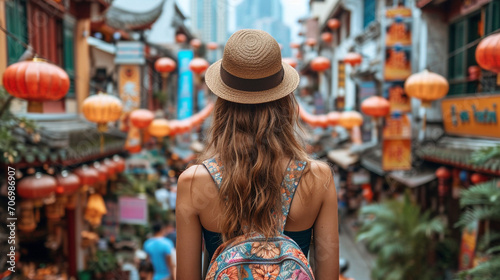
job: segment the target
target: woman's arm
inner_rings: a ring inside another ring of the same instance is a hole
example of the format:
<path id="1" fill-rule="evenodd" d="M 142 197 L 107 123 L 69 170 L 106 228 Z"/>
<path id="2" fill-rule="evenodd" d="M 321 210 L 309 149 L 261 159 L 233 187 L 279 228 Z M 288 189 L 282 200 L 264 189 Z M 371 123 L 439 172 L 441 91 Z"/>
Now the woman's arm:
<path id="1" fill-rule="evenodd" d="M 322 178 L 325 178 L 326 183 L 322 184 L 315 189 L 323 191 L 320 211 L 314 225 L 314 250 L 315 276 L 317 280 L 330 279 L 338 279 L 339 275 L 339 249 L 337 197 L 332 174 L 328 166 L 324 165 L 319 165 Z"/>
<path id="2" fill-rule="evenodd" d="M 197 209 L 194 207 L 191 195 L 193 193 L 192 186 L 194 175 L 195 165 L 182 173 L 179 178 L 176 208 L 177 240 L 177 246 L 176 250 L 177 254 L 177 275 L 176 280 L 192 280 L 201 279 L 201 239 L 202 241 L 201 226 Z"/>

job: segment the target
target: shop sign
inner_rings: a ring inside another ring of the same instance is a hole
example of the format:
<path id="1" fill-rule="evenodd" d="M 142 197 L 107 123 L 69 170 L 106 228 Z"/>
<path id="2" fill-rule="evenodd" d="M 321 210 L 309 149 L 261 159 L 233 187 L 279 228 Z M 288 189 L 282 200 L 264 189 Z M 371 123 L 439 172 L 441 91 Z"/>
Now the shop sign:
<path id="1" fill-rule="evenodd" d="M 412 166 L 411 165 L 412 160 L 411 147 L 411 139 L 388 139 L 383 141 L 383 149 L 382 166 L 384 171 L 397 170 L 410 170 Z"/>
<path id="2" fill-rule="evenodd" d="M 475 251 L 477 243 L 479 221 L 477 221 L 472 223 L 465 227 L 462 233 L 462 238 L 460 247 L 459 262 L 459 270 L 464 270 L 469 269 L 473 267 Z"/>
<path id="3" fill-rule="evenodd" d="M 132 41 L 118 41 L 116 47 L 115 64 L 124 64 L 143 65 L 145 64 L 144 43 L 136 41 L 130 42 Z"/>
<path id="4" fill-rule="evenodd" d="M 141 89 L 140 85 L 141 77 L 141 70 L 139 65 L 119 65 L 118 76 L 119 82 L 118 89 L 119 95 L 123 105 L 122 115 L 120 119 L 120 129 L 127 132 L 129 127 L 128 122 L 128 116 L 130 112 L 140 107 L 141 100 L 140 95 Z"/>
<path id="5" fill-rule="evenodd" d="M 386 9 L 386 18 L 407 17 L 411 17 L 412 16 L 412 12 L 411 9 L 404 6 L 398 6 L 398 7 Z"/>
<path id="6" fill-rule="evenodd" d="M 142 225 L 146 225 L 148 222 L 148 209 L 147 198 L 137 197 L 119 197 L 119 209 L 120 223 Z"/>
<path id="7" fill-rule="evenodd" d="M 443 120 L 445 131 L 450 134 L 469 136 L 489 137 L 494 138 L 500 138 L 500 126 L 499 122 L 500 112 L 500 95 L 490 95 L 486 96 L 476 96 L 460 98 L 450 98 L 442 100 L 441 105 L 442 106 Z"/>
<path id="8" fill-rule="evenodd" d="M 400 81 L 393 82 L 386 82 L 384 85 L 384 97 L 388 99 L 390 103 L 390 111 L 393 112 L 398 111 L 404 113 L 411 112 L 411 99 L 407 95 L 404 90 L 404 82 Z"/>
<path id="9" fill-rule="evenodd" d="M 193 59 L 194 55 L 193 51 L 189 50 L 182 50 L 178 52 L 178 67 L 179 71 L 178 92 L 178 98 L 177 117 L 180 121 L 189 117 L 193 114 L 193 101 L 194 95 L 193 74 L 189 67 L 189 62 Z"/>
<path id="10" fill-rule="evenodd" d="M 411 123 L 407 115 L 403 115 L 397 118 L 391 117 L 386 118 L 386 125 L 383 130 L 382 157 L 382 167 L 384 171 L 405 170 L 411 169 L 412 165 L 411 136 Z"/>

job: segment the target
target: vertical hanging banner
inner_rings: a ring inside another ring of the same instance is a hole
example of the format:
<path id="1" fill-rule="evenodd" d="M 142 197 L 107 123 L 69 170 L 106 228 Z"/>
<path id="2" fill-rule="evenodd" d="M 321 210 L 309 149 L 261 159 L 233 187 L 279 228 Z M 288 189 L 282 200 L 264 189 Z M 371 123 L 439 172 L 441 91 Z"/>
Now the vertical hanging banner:
<path id="1" fill-rule="evenodd" d="M 412 47 L 412 10 L 402 5 L 396 7 L 386 8 L 385 31 L 385 54 L 383 75 L 385 81 L 383 86 L 384 92 L 384 97 L 388 99 L 390 103 L 391 116 L 387 117 L 386 124 L 383 131 L 382 166 L 385 171 L 400 170 L 409 170 L 412 166 L 411 137 L 411 123 L 406 113 L 411 112 L 411 106 L 410 99 L 404 91 L 404 82 L 412 73 L 411 61 Z M 395 111 L 399 113 L 394 115 Z"/>
<path id="2" fill-rule="evenodd" d="M 189 67 L 189 62 L 193 59 L 194 55 L 193 51 L 189 50 L 182 50 L 178 52 L 178 67 L 179 71 L 178 92 L 177 117 L 180 120 L 185 119 L 189 117 L 193 114 L 193 101 L 194 95 L 193 74 Z"/>
<path id="3" fill-rule="evenodd" d="M 141 77 L 141 70 L 140 65 L 120 65 L 118 71 L 119 76 L 119 80 L 118 91 L 123 104 L 123 111 L 122 116 L 120 120 L 120 129 L 128 132 L 128 114 L 132 111 L 140 107 L 141 101 L 141 95 L 140 97 L 141 89 L 140 85 Z"/>

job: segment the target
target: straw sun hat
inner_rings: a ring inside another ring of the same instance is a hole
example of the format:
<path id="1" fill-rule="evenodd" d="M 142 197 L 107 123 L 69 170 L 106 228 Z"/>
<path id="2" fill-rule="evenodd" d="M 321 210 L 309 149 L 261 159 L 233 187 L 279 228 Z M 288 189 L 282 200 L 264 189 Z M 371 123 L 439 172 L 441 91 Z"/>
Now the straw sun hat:
<path id="1" fill-rule="evenodd" d="M 279 99 L 293 92 L 297 87 L 299 83 L 299 76 L 295 69 L 286 63 L 282 63 L 281 53 L 279 45 L 273 37 L 266 32 L 258 30 L 244 29 L 236 32 L 229 38 L 224 49 L 223 58 L 209 67 L 205 75 L 206 84 L 213 93 L 221 98 L 235 103 L 254 104 L 269 102 Z"/>

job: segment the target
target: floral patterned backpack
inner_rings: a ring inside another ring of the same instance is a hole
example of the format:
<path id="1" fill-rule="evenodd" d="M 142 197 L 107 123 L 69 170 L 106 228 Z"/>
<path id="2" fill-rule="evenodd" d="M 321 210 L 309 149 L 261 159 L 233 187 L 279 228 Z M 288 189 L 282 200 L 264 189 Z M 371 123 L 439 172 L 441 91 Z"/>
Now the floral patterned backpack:
<path id="1" fill-rule="evenodd" d="M 291 161 L 286 171 L 282 185 L 282 222 L 280 227 L 278 236 L 267 239 L 262 235 L 257 233 L 251 234 L 250 237 L 242 235 L 229 240 L 218 247 L 213 256 L 208 269 L 206 280 L 234 280 L 238 279 L 251 280 L 314 280 L 313 274 L 307 259 L 300 248 L 295 241 L 283 234 L 286 220 L 295 191 L 298 185 L 303 171 L 307 163 L 302 161 Z M 209 159 L 203 162 L 209 171 L 218 188 L 222 180 L 221 171 L 222 166 L 218 164 L 217 159 Z"/>

